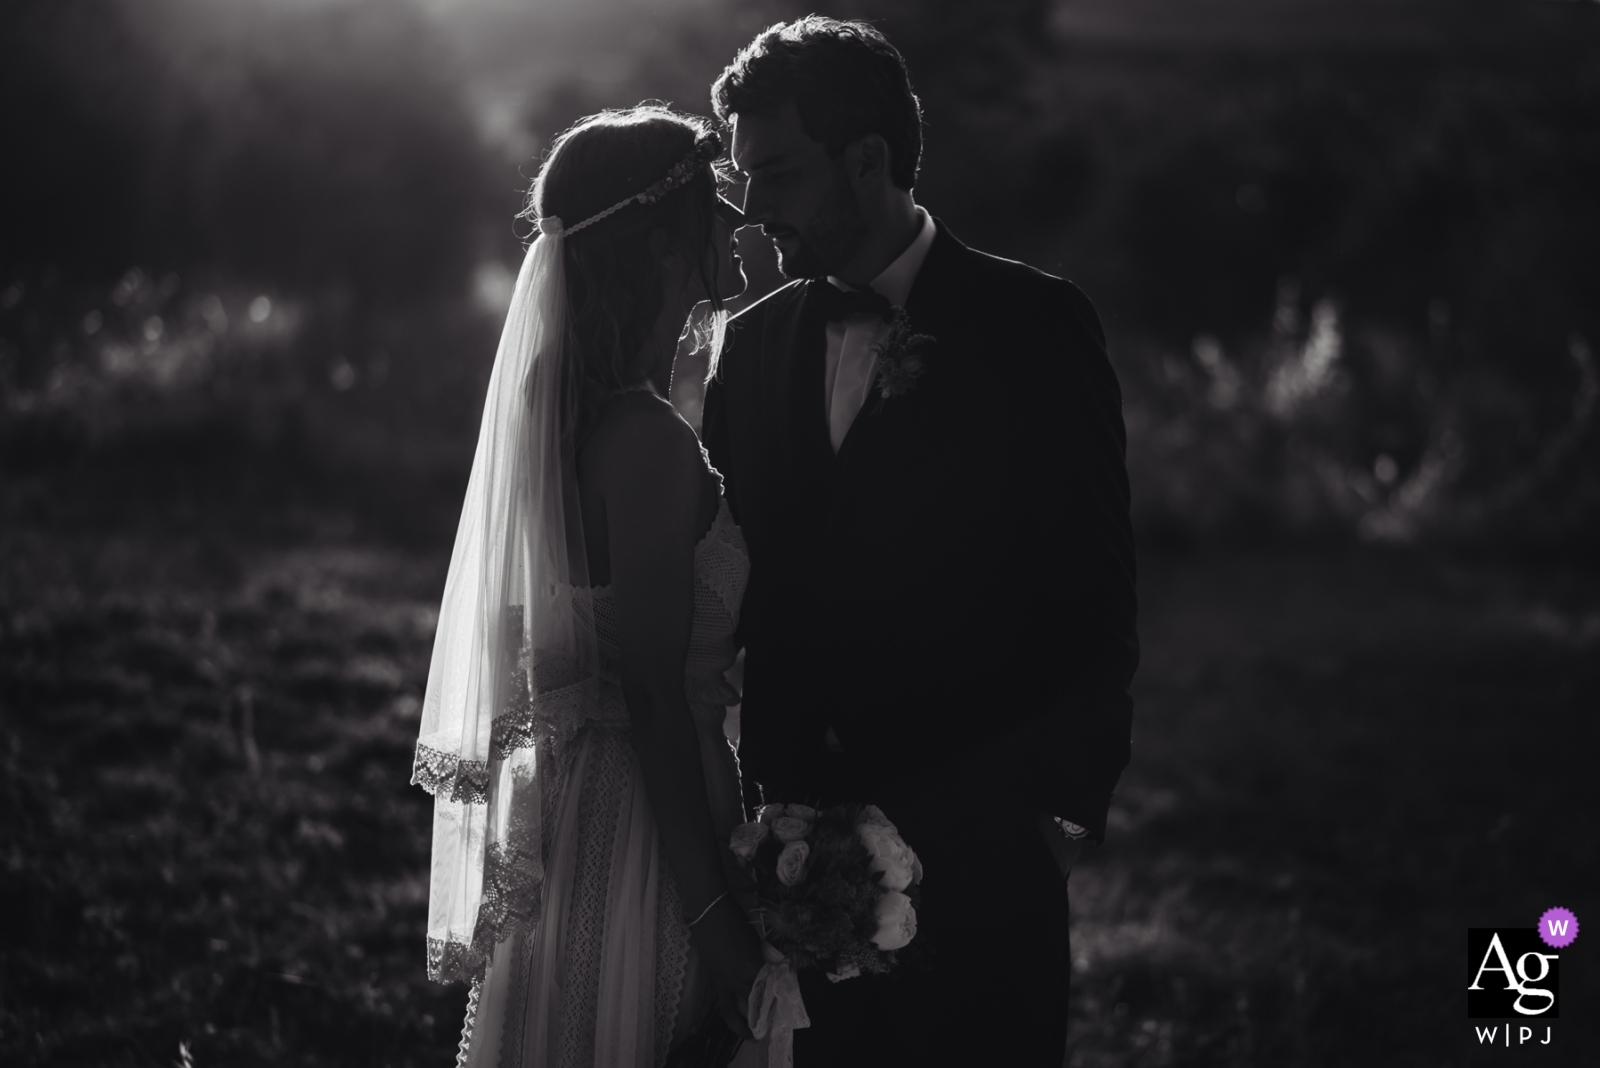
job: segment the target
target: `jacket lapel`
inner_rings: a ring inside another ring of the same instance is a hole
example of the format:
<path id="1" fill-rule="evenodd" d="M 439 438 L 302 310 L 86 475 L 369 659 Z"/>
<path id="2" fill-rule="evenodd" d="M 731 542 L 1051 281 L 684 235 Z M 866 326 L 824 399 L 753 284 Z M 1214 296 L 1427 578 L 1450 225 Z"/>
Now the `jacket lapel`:
<path id="1" fill-rule="evenodd" d="M 814 282 L 795 287 L 795 295 L 766 318 L 761 348 L 762 370 L 762 405 L 775 453 L 773 459 L 793 505 L 802 505 L 807 497 L 830 489 L 833 457 L 823 397 L 825 325 L 809 296 Z"/>
<path id="2" fill-rule="evenodd" d="M 959 261 L 965 248 L 936 217 L 936 236 L 908 297 L 905 309 L 911 331 L 931 335 L 936 341 L 927 357 L 930 364 L 939 360 L 940 327 L 948 312 L 960 310 L 951 302 L 959 299 L 960 287 L 954 276 L 959 274 Z M 837 466 L 842 468 L 854 462 L 863 449 L 864 441 L 873 437 L 888 407 L 903 399 L 884 399 L 874 387 L 842 442 L 837 458 Z"/>
<path id="3" fill-rule="evenodd" d="M 963 306 L 963 288 L 960 282 L 962 261 L 969 250 L 953 235 L 945 224 L 935 217 L 936 236 L 907 300 L 906 311 L 913 329 L 940 339 L 942 327 L 956 316 L 970 317 L 970 310 Z M 937 345 L 930 356 L 937 360 Z"/>

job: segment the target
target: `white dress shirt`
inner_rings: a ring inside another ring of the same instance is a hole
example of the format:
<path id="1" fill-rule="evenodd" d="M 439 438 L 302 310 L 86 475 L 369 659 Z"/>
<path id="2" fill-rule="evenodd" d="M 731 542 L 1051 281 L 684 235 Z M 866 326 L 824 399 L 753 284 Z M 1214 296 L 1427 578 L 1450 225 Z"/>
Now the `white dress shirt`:
<path id="1" fill-rule="evenodd" d="M 879 318 L 869 314 L 859 314 L 826 324 L 824 399 L 829 420 L 830 438 L 836 455 L 855 418 L 871 393 L 875 378 L 876 349 L 890 325 Z M 904 306 L 935 237 L 936 227 L 930 214 L 918 205 L 921 228 L 909 247 L 871 282 L 870 288 L 897 306 Z M 828 281 L 843 292 L 856 288 L 841 279 L 829 275 Z"/>

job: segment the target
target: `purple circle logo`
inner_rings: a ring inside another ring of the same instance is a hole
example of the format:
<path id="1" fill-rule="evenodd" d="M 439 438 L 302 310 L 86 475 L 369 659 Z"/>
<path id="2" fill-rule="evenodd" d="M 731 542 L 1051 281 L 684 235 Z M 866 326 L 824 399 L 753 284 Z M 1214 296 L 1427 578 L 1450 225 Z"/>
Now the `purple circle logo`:
<path id="1" fill-rule="evenodd" d="M 1563 907 L 1554 907 L 1547 910 L 1540 918 L 1538 925 L 1539 936 L 1546 945 L 1552 948 L 1563 948 L 1571 944 L 1577 936 L 1579 928 L 1578 920 L 1573 912 Z"/>

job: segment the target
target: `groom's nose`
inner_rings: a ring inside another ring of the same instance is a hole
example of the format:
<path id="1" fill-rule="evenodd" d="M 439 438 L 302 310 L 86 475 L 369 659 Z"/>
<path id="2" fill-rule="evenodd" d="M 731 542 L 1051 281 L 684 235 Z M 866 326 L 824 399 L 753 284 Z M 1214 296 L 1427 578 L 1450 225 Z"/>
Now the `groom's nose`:
<path id="1" fill-rule="evenodd" d="M 744 220 L 745 225 L 764 225 L 777 218 L 775 207 L 766 193 L 765 184 L 759 176 L 752 176 L 746 184 L 743 208 Z"/>

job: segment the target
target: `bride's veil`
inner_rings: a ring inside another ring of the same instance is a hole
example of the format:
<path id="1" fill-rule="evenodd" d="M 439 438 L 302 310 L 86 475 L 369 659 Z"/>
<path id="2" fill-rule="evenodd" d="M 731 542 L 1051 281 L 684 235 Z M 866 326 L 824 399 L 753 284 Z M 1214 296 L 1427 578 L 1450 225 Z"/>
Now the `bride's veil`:
<path id="1" fill-rule="evenodd" d="M 561 724 L 581 720 L 583 704 L 593 699 L 598 657 L 592 626 L 574 613 L 572 590 L 588 584 L 572 451 L 566 430 L 572 423 L 563 352 L 569 342 L 562 234 L 558 224 L 537 236 L 524 258 L 493 366 L 476 451 L 440 610 L 412 779 L 435 796 L 428 930 L 428 972 L 438 982 L 479 978 L 495 945 L 517 929 L 530 929 L 538 914 L 543 871 L 541 852 L 546 799 L 558 796 L 551 779 L 559 774 Z"/>

